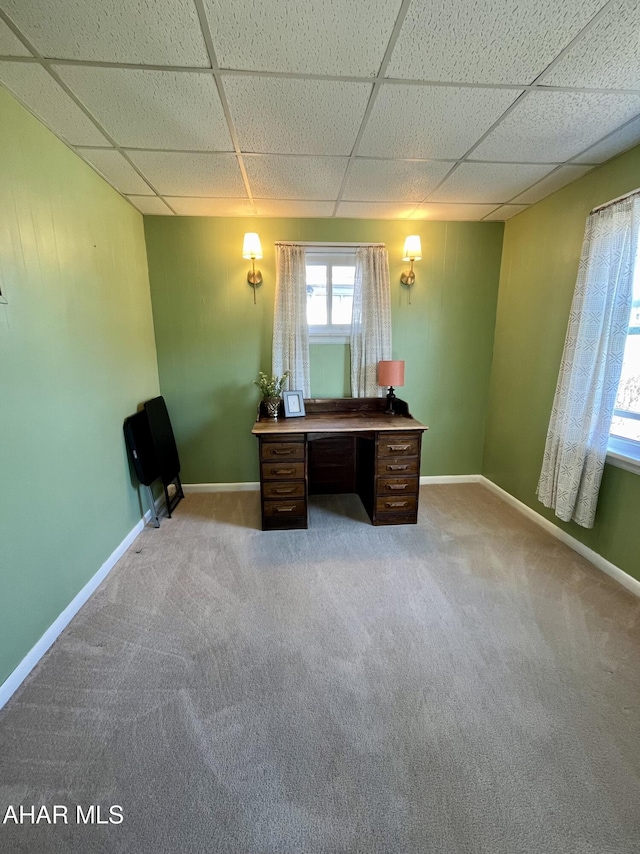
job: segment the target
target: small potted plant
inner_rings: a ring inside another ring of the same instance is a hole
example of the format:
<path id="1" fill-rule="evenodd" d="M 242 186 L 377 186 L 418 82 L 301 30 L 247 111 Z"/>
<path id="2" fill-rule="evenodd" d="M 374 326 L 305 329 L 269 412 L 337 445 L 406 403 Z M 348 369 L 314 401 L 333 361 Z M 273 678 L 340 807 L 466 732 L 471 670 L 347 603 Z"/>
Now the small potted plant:
<path id="1" fill-rule="evenodd" d="M 277 418 L 281 397 L 281 393 L 285 382 L 290 372 L 286 371 L 281 377 L 274 375 L 270 378 L 264 372 L 259 372 L 258 380 L 253 383 L 257 385 L 261 392 L 267 416 L 273 418 Z"/>

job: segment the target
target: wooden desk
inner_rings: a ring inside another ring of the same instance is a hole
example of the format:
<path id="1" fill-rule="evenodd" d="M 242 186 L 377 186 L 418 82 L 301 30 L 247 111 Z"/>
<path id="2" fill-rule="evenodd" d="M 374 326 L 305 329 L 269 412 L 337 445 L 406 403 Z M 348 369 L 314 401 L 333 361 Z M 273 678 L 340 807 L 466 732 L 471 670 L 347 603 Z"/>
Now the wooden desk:
<path id="1" fill-rule="evenodd" d="M 262 522 L 262 530 L 308 528 L 307 496 L 315 494 L 338 493 L 358 493 L 373 525 L 415 524 L 417 520 L 421 444 L 422 432 L 429 429 L 411 417 L 406 402 L 396 399 L 397 415 L 386 415 L 386 398 L 349 398 L 341 399 L 305 400 L 306 417 L 267 419 L 261 406 L 252 433 L 258 437 L 259 445 Z"/>

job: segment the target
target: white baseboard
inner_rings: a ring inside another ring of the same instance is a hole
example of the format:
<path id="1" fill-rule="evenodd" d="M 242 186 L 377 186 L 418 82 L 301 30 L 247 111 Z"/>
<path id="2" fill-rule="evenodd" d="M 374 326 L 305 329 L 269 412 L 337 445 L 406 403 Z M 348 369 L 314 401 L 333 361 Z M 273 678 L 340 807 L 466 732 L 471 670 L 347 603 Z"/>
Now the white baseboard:
<path id="1" fill-rule="evenodd" d="M 0 686 L 0 710 L 5 705 L 64 629 L 87 601 L 122 556 L 132 544 L 144 528 L 146 523 L 151 518 L 151 514 L 148 510 L 145 515 L 116 548 L 99 569 L 74 598 L 42 636 L 16 668 Z"/>
<path id="2" fill-rule="evenodd" d="M 260 482 L 237 482 L 233 483 L 205 483 L 183 484 L 183 489 L 185 493 L 206 493 L 240 491 L 259 491 L 260 487 Z M 433 476 L 420 476 L 420 485 L 435 484 L 477 483 L 482 481 L 482 476 L 478 474 L 471 474 L 467 475 Z"/>
<path id="3" fill-rule="evenodd" d="M 478 474 L 472 474 L 468 475 L 435 476 L 420 476 L 420 485 L 439 484 L 451 484 L 474 483 L 481 482 L 482 476 Z"/>
<path id="4" fill-rule="evenodd" d="M 259 491 L 260 487 L 260 482 L 237 482 L 233 483 L 205 483 L 183 484 L 183 489 L 185 493 L 210 493 L 240 491 Z M 472 475 L 434 476 L 420 476 L 420 485 L 431 484 L 478 483 L 481 479 L 481 475 Z"/>
<path id="5" fill-rule="evenodd" d="M 259 491 L 260 487 L 260 482 L 237 482 L 233 483 L 205 483 L 183 484 L 183 490 L 185 494 L 190 493 L 209 493 L 226 492 L 249 491 Z"/>
<path id="6" fill-rule="evenodd" d="M 578 553 L 634 594 L 640 597 L 640 582 L 566 532 L 484 476 L 479 476 L 479 482 L 517 510 Z"/>

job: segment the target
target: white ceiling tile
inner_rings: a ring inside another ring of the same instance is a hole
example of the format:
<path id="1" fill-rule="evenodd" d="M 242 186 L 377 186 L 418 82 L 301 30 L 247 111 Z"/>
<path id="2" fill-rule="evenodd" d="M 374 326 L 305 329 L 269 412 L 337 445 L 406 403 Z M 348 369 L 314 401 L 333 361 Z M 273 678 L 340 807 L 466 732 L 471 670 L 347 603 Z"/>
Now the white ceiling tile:
<path id="1" fill-rule="evenodd" d="M 339 205 L 337 215 L 339 217 L 346 217 L 382 219 L 407 219 L 412 214 L 416 207 L 415 203 L 410 203 L 392 202 L 394 203 L 370 201 L 372 202 L 342 201 Z"/>
<path id="2" fill-rule="evenodd" d="M 576 158 L 574 162 L 579 163 L 601 163 L 611 158 L 633 146 L 640 143 L 640 117 L 626 125 L 621 129 L 590 148 L 583 154 Z"/>
<path id="3" fill-rule="evenodd" d="M 640 88 L 640 4 L 634 0 L 618 0 L 609 7 L 606 12 L 596 23 L 563 57 L 543 79 L 544 85 L 604 88 Z"/>
<path id="4" fill-rule="evenodd" d="M 223 83 L 242 151 L 261 153 L 347 155 L 351 153 L 373 86 L 367 83 L 349 83 L 320 80 L 261 78 L 253 76 L 224 75 Z"/>
<path id="5" fill-rule="evenodd" d="M 73 66 L 56 66 L 56 70 L 64 81 L 120 146 L 165 149 L 232 151 L 233 147 L 223 110 L 213 77 L 206 74 Z"/>
<path id="6" fill-rule="evenodd" d="M 149 186 L 140 176 L 126 159 L 117 150 L 105 150 L 77 148 L 78 153 L 94 167 L 111 184 L 120 192 L 124 194 L 145 195 L 154 195 L 154 191 Z"/>
<path id="7" fill-rule="evenodd" d="M 3 8 L 17 26 L 42 55 L 54 58 L 145 64 L 193 66 L 210 66 L 195 6 L 191 0 L 73 0 L 58 2 L 48 0 L 3 0 Z"/>
<path id="8" fill-rule="evenodd" d="M 142 214 L 155 215 L 173 215 L 170 209 L 161 199 L 156 196 L 147 196 L 129 195 L 126 197 Z"/>
<path id="9" fill-rule="evenodd" d="M 430 196 L 429 201 L 444 202 L 494 203 L 505 202 L 550 172 L 555 167 L 538 165 L 480 163 L 462 162 L 437 190 Z"/>
<path id="10" fill-rule="evenodd" d="M 401 5 L 401 0 L 336 0 L 320 3 L 293 3 L 289 0 L 233 0 L 204 0 L 211 27 L 218 61 L 222 68 L 354 76 L 375 76 L 378 72 Z"/>
<path id="11" fill-rule="evenodd" d="M 528 205 L 510 205 L 503 205 L 485 217 L 483 221 L 505 221 L 516 215 L 529 207 Z"/>
<path id="12" fill-rule="evenodd" d="M 581 177 L 592 169 L 592 166 L 573 166 L 569 165 L 560 167 L 554 172 L 529 189 L 512 199 L 512 201 L 519 203 L 533 204 L 564 186 Z"/>
<path id="13" fill-rule="evenodd" d="M 252 194 L 263 199 L 335 199 L 339 192 L 349 158 L 277 156 L 273 155 L 245 156 L 244 161 Z"/>
<path id="14" fill-rule="evenodd" d="M 331 217 L 334 209 L 334 202 L 328 201 L 312 201 L 255 199 L 256 212 L 258 216 L 271 217 Z"/>
<path id="15" fill-rule="evenodd" d="M 0 55 L 7 56 L 32 56 L 28 50 L 16 36 L 4 21 L 0 20 Z"/>
<path id="16" fill-rule="evenodd" d="M 383 84 L 380 90 L 359 146 L 357 155 L 397 158 L 422 158 L 455 159 L 462 156 L 491 126 L 521 93 L 516 89 L 491 89 Z"/>
<path id="17" fill-rule="evenodd" d="M 45 70 L 40 65 L 1 61 L 0 66 L 0 81 L 45 124 L 54 132 L 73 145 L 109 145 L 108 141 L 92 122 Z"/>
<path id="18" fill-rule="evenodd" d="M 164 196 L 209 197 L 237 198 L 246 197 L 246 192 L 235 154 L 194 153 L 146 152 L 131 151 L 127 154 L 158 192 Z"/>
<path id="19" fill-rule="evenodd" d="M 615 128 L 640 112 L 640 96 L 598 93 L 588 93 L 545 91 L 530 91 L 516 106 L 513 110 L 472 153 L 473 159 L 508 161 L 547 162 L 568 160 Z"/>
<path id="20" fill-rule="evenodd" d="M 253 203 L 249 200 L 199 24 L 197 1 L 183 0 L 0 0 L 4 12 L 44 56 L 59 60 L 53 69 L 126 155 L 120 153 L 38 62 L 3 62 L 1 57 L 31 55 L 4 21 L 0 20 L 0 81 L 45 124 L 79 151 L 110 183 L 146 212 L 172 213 L 155 191 L 168 198 L 180 215 L 230 216 L 333 216 L 335 200 L 342 190 L 337 216 L 385 218 L 504 219 L 586 173 L 590 168 L 640 141 L 640 94 L 550 90 L 545 86 L 640 88 L 640 0 L 498 0 L 411 0 L 386 76 L 451 83 L 444 86 L 382 82 L 356 152 L 354 147 L 402 0 L 329 0 L 317 4 L 275 0 L 202 0 L 222 72 L 221 79 L 242 152 Z M 528 92 L 514 107 L 523 86 L 537 77 L 601 9 L 603 13 L 542 80 L 542 88 Z M 115 63 L 193 66 L 193 72 L 94 66 Z M 302 78 L 302 74 L 368 78 L 361 82 Z M 505 84 L 504 89 L 456 85 L 456 81 Z M 63 59 L 89 61 L 90 65 L 65 65 Z M 496 124 L 483 142 L 472 148 Z"/>
<path id="21" fill-rule="evenodd" d="M 425 203 L 416 209 L 409 219 L 415 220 L 428 219 L 436 221 L 475 221 L 480 220 L 488 214 L 495 210 L 495 205 L 479 204 L 447 204 Z"/>
<path id="22" fill-rule="evenodd" d="M 560 50 L 584 27 L 606 0 L 537 0 L 533 3 L 520 0 L 473 0 L 412 0 L 386 74 L 390 77 L 436 81 L 483 82 L 522 84 L 530 84 L 555 57 Z"/>
<path id="23" fill-rule="evenodd" d="M 184 216 L 241 216 L 245 217 L 254 215 L 254 208 L 249 199 L 215 198 L 188 198 L 169 196 L 165 196 L 166 201 L 175 210 L 176 214 Z"/>
<path id="24" fill-rule="evenodd" d="M 352 163 L 343 196 L 344 200 L 367 201 L 394 201 L 421 202 L 437 185 L 452 167 L 453 163 L 428 161 L 401 161 L 370 160 L 359 158 Z"/>

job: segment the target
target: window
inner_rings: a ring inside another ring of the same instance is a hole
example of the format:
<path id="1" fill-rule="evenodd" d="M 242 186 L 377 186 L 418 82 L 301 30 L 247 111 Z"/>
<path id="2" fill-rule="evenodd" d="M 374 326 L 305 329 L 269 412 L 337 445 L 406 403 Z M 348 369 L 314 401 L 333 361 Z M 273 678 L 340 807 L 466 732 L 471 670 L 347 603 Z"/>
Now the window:
<path id="1" fill-rule="evenodd" d="M 614 457 L 611 461 L 637 460 L 637 465 L 633 464 L 629 467 L 636 472 L 640 464 L 640 242 L 636 259 L 633 285 L 632 306 L 621 375 L 610 432 L 609 455 Z"/>
<path id="2" fill-rule="evenodd" d="M 332 343 L 347 342 L 350 331 L 353 302 L 355 267 L 355 249 L 336 250 L 332 248 L 324 252 L 315 248 L 306 252 L 307 319 L 310 340 L 316 342 L 327 341 Z"/>

